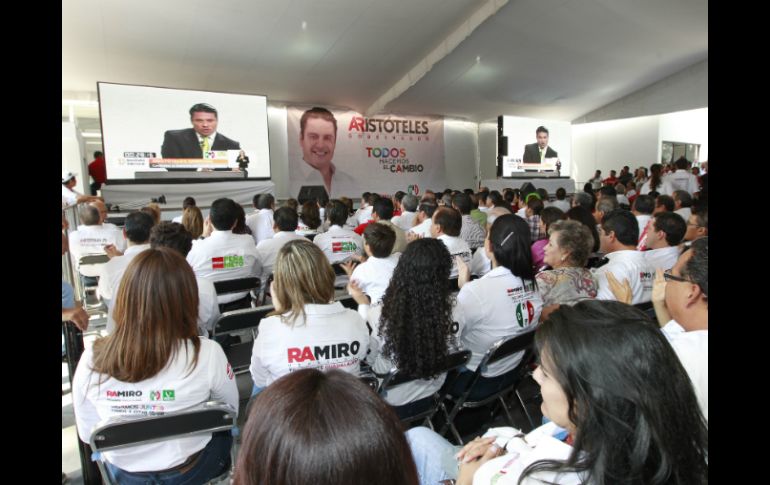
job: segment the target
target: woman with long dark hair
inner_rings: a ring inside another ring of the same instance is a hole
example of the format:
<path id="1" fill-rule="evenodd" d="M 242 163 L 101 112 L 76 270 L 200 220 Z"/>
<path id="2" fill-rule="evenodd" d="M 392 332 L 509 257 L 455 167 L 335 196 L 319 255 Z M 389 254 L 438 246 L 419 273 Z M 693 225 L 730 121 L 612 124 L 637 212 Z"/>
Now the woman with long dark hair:
<path id="1" fill-rule="evenodd" d="M 165 412 L 180 411 L 211 400 L 225 401 L 238 411 L 238 392 L 232 372 L 222 348 L 215 342 L 198 336 L 197 320 L 199 299 L 195 276 L 190 266 L 176 249 L 169 248 L 150 248 L 136 255 L 127 268 L 116 295 L 113 317 L 116 325 L 113 333 L 94 342 L 93 348 L 86 349 L 81 358 L 73 380 L 73 402 L 79 436 L 87 443 L 98 421 L 114 416 L 145 415 L 149 412 Z M 229 432 L 183 438 L 105 452 L 107 467 L 117 483 L 125 484 L 154 483 L 170 484 L 201 483 L 220 475 L 229 468 L 232 437 Z M 158 403 L 157 397 L 162 389 L 164 399 Z"/>
<path id="2" fill-rule="evenodd" d="M 407 432 L 423 484 L 433 484 L 445 478 L 457 478 L 457 485 L 508 485 L 526 483 L 613 485 L 697 485 L 708 483 L 708 431 L 689 377 L 663 333 L 638 309 L 620 302 L 589 300 L 570 306 L 562 306 L 538 327 L 534 340 L 540 363 L 534 374 L 543 398 L 541 409 L 550 422 L 525 435 L 512 428 L 496 428 L 469 443 L 458 454 L 459 465 L 447 459 L 458 449 L 427 428 L 416 428 Z"/>
<path id="3" fill-rule="evenodd" d="M 659 194 L 668 195 L 672 195 L 674 190 L 669 181 L 664 178 L 663 172 L 663 168 L 661 164 L 656 163 L 651 165 L 650 170 L 650 178 L 642 186 L 640 190 L 640 194 L 645 195 L 651 192 L 656 192 Z"/>
<path id="4" fill-rule="evenodd" d="M 381 304 L 369 307 L 367 298 L 354 282 L 350 283 L 349 290 L 359 304 L 359 313 L 367 319 L 372 329 L 370 340 L 370 352 L 367 359 L 376 374 L 386 374 L 394 365 L 402 372 L 419 380 L 397 386 L 388 391 L 386 399 L 394 407 L 400 416 L 409 415 L 432 403 L 432 396 L 443 384 L 446 374 L 438 371 L 446 365 L 446 359 L 455 343 L 455 334 L 460 330 L 453 311 L 455 305 L 449 282 L 451 263 L 450 253 L 440 239 L 422 238 L 409 243 L 399 260 Z"/>
<path id="5" fill-rule="evenodd" d="M 457 297 L 457 303 L 461 316 L 461 343 L 463 348 L 473 352 L 466 369 L 455 382 L 453 390 L 458 391 L 465 386 L 486 352 L 496 340 L 533 330 L 538 323 L 543 305 L 542 299 L 537 291 L 532 263 L 529 225 L 521 217 L 511 214 L 498 217 L 492 225 L 485 242 L 483 250 L 491 262 L 492 270 L 479 279 L 469 282 L 470 269 L 458 260 L 458 265 L 461 269 L 458 283 L 461 287 Z M 483 374 L 469 398 L 480 399 L 507 384 L 511 377 L 509 373 L 520 361 L 524 352 L 519 352 L 507 358 L 491 364 Z"/>

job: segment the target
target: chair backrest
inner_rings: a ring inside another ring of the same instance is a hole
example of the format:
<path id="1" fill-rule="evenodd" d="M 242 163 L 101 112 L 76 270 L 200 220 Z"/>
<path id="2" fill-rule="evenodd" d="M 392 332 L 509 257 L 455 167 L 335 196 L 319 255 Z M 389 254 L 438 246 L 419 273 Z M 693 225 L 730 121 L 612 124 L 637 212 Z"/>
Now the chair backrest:
<path id="1" fill-rule="evenodd" d="M 257 290 L 260 288 L 260 279 L 256 277 L 248 277 L 244 278 L 240 278 L 227 280 L 214 281 L 215 290 L 217 295 L 242 292 L 246 291 Z"/>
<path id="2" fill-rule="evenodd" d="M 388 389 L 413 380 L 418 380 L 421 378 L 415 378 L 398 371 L 398 369 L 394 367 L 385 377 L 379 387 L 379 393 L 382 393 Z M 459 368 L 467 364 L 472 354 L 471 350 L 464 350 L 452 353 L 447 358 L 446 365 L 439 371 L 439 375 Z"/>
<path id="3" fill-rule="evenodd" d="M 274 310 L 272 304 L 260 307 L 235 310 L 223 313 L 216 322 L 212 335 L 213 337 L 218 335 L 229 334 L 234 332 L 258 327 L 260 322 L 266 315 Z"/>
<path id="4" fill-rule="evenodd" d="M 158 416 L 115 416 L 101 423 L 92 433 L 90 444 L 94 452 L 100 452 L 118 449 L 142 444 L 146 444 L 194 435 L 227 430 L 233 428 L 236 423 L 236 412 L 230 405 L 220 402 L 210 401 L 186 410 Z"/>
<path id="5" fill-rule="evenodd" d="M 486 353 L 479 365 L 482 373 L 485 370 L 488 364 L 496 362 L 523 350 L 531 349 L 534 339 L 535 330 L 533 329 L 524 333 L 511 337 L 502 339 L 496 342 Z"/>
<path id="6" fill-rule="evenodd" d="M 79 258 L 79 267 L 83 267 L 85 265 L 100 265 L 105 264 L 111 260 L 107 254 L 87 254 L 89 255 L 84 255 Z"/>
<path id="7" fill-rule="evenodd" d="M 312 233 L 308 234 L 304 234 L 304 238 L 305 237 L 311 241 L 313 241 L 317 234 L 315 233 Z"/>
<path id="8" fill-rule="evenodd" d="M 358 305 L 356 301 L 354 300 L 352 296 L 348 295 L 345 295 L 335 299 L 335 301 L 337 301 L 341 303 L 344 307 L 349 309 L 356 310 L 358 309 Z"/>
<path id="9" fill-rule="evenodd" d="M 331 265 L 333 270 L 334 270 L 335 275 L 338 276 L 346 275 L 346 273 L 341 263 L 335 263 Z"/>
<path id="10" fill-rule="evenodd" d="M 450 278 L 449 281 L 449 291 L 452 292 L 456 292 L 460 290 L 459 284 L 458 282 L 458 278 Z"/>
<path id="11" fill-rule="evenodd" d="M 236 411 L 230 405 L 220 402 L 210 401 L 189 409 L 160 416 L 116 416 L 100 423 L 91 435 L 90 444 L 93 452 L 98 453 L 133 446 L 148 444 L 182 438 L 200 434 L 231 430 L 236 426 Z M 114 484 L 113 476 L 107 470 L 102 458 L 98 464 L 104 483 Z M 221 477 L 223 479 L 229 471 Z"/>

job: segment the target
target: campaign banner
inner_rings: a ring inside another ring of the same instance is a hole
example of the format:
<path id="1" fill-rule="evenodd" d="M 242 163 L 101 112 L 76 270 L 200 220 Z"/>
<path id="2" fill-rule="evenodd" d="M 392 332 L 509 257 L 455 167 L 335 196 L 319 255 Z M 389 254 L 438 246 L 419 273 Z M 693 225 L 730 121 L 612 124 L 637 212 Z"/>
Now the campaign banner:
<path id="1" fill-rule="evenodd" d="M 445 186 L 444 145 L 443 117 L 382 115 L 367 117 L 354 111 L 292 106 L 287 108 L 287 126 L 290 194 L 296 197 L 302 186 L 324 186 L 331 198 L 345 196 L 358 199 L 363 191 L 391 194 L 399 190 L 420 195 L 428 188 L 441 188 Z"/>

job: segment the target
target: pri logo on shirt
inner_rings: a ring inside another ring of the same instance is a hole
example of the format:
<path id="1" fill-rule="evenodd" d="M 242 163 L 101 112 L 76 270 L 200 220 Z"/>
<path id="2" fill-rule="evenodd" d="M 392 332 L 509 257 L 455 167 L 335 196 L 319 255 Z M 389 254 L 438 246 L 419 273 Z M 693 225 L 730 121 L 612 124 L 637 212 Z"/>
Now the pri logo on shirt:
<path id="1" fill-rule="evenodd" d="M 332 242 L 332 253 L 343 253 L 354 252 L 357 250 L 357 246 L 354 242 L 350 241 L 344 241 L 340 242 Z"/>
<path id="2" fill-rule="evenodd" d="M 517 304 L 516 309 L 516 316 L 518 325 L 522 328 L 529 325 L 533 322 L 535 312 L 533 304 L 528 300 L 527 301 Z"/>
<path id="3" fill-rule="evenodd" d="M 244 265 L 244 260 L 243 256 L 226 256 L 222 257 L 212 257 L 212 269 L 229 269 L 243 267 Z"/>
<path id="4" fill-rule="evenodd" d="M 175 390 L 161 390 L 163 391 L 156 390 L 152 390 L 149 395 L 151 401 L 175 401 Z"/>

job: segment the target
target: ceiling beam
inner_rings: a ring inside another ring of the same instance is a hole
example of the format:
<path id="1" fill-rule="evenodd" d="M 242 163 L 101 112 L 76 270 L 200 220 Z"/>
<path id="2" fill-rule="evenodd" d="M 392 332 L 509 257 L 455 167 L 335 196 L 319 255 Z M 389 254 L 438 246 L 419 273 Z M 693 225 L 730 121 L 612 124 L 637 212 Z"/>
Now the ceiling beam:
<path id="1" fill-rule="evenodd" d="M 414 66 L 400 79 L 392 86 L 385 91 L 365 112 L 367 117 L 384 111 L 387 104 L 397 98 L 420 80 L 438 62 L 450 53 L 479 26 L 498 11 L 502 7 L 510 0 L 488 0 L 475 11 L 458 27 L 448 35 L 427 55 Z"/>

